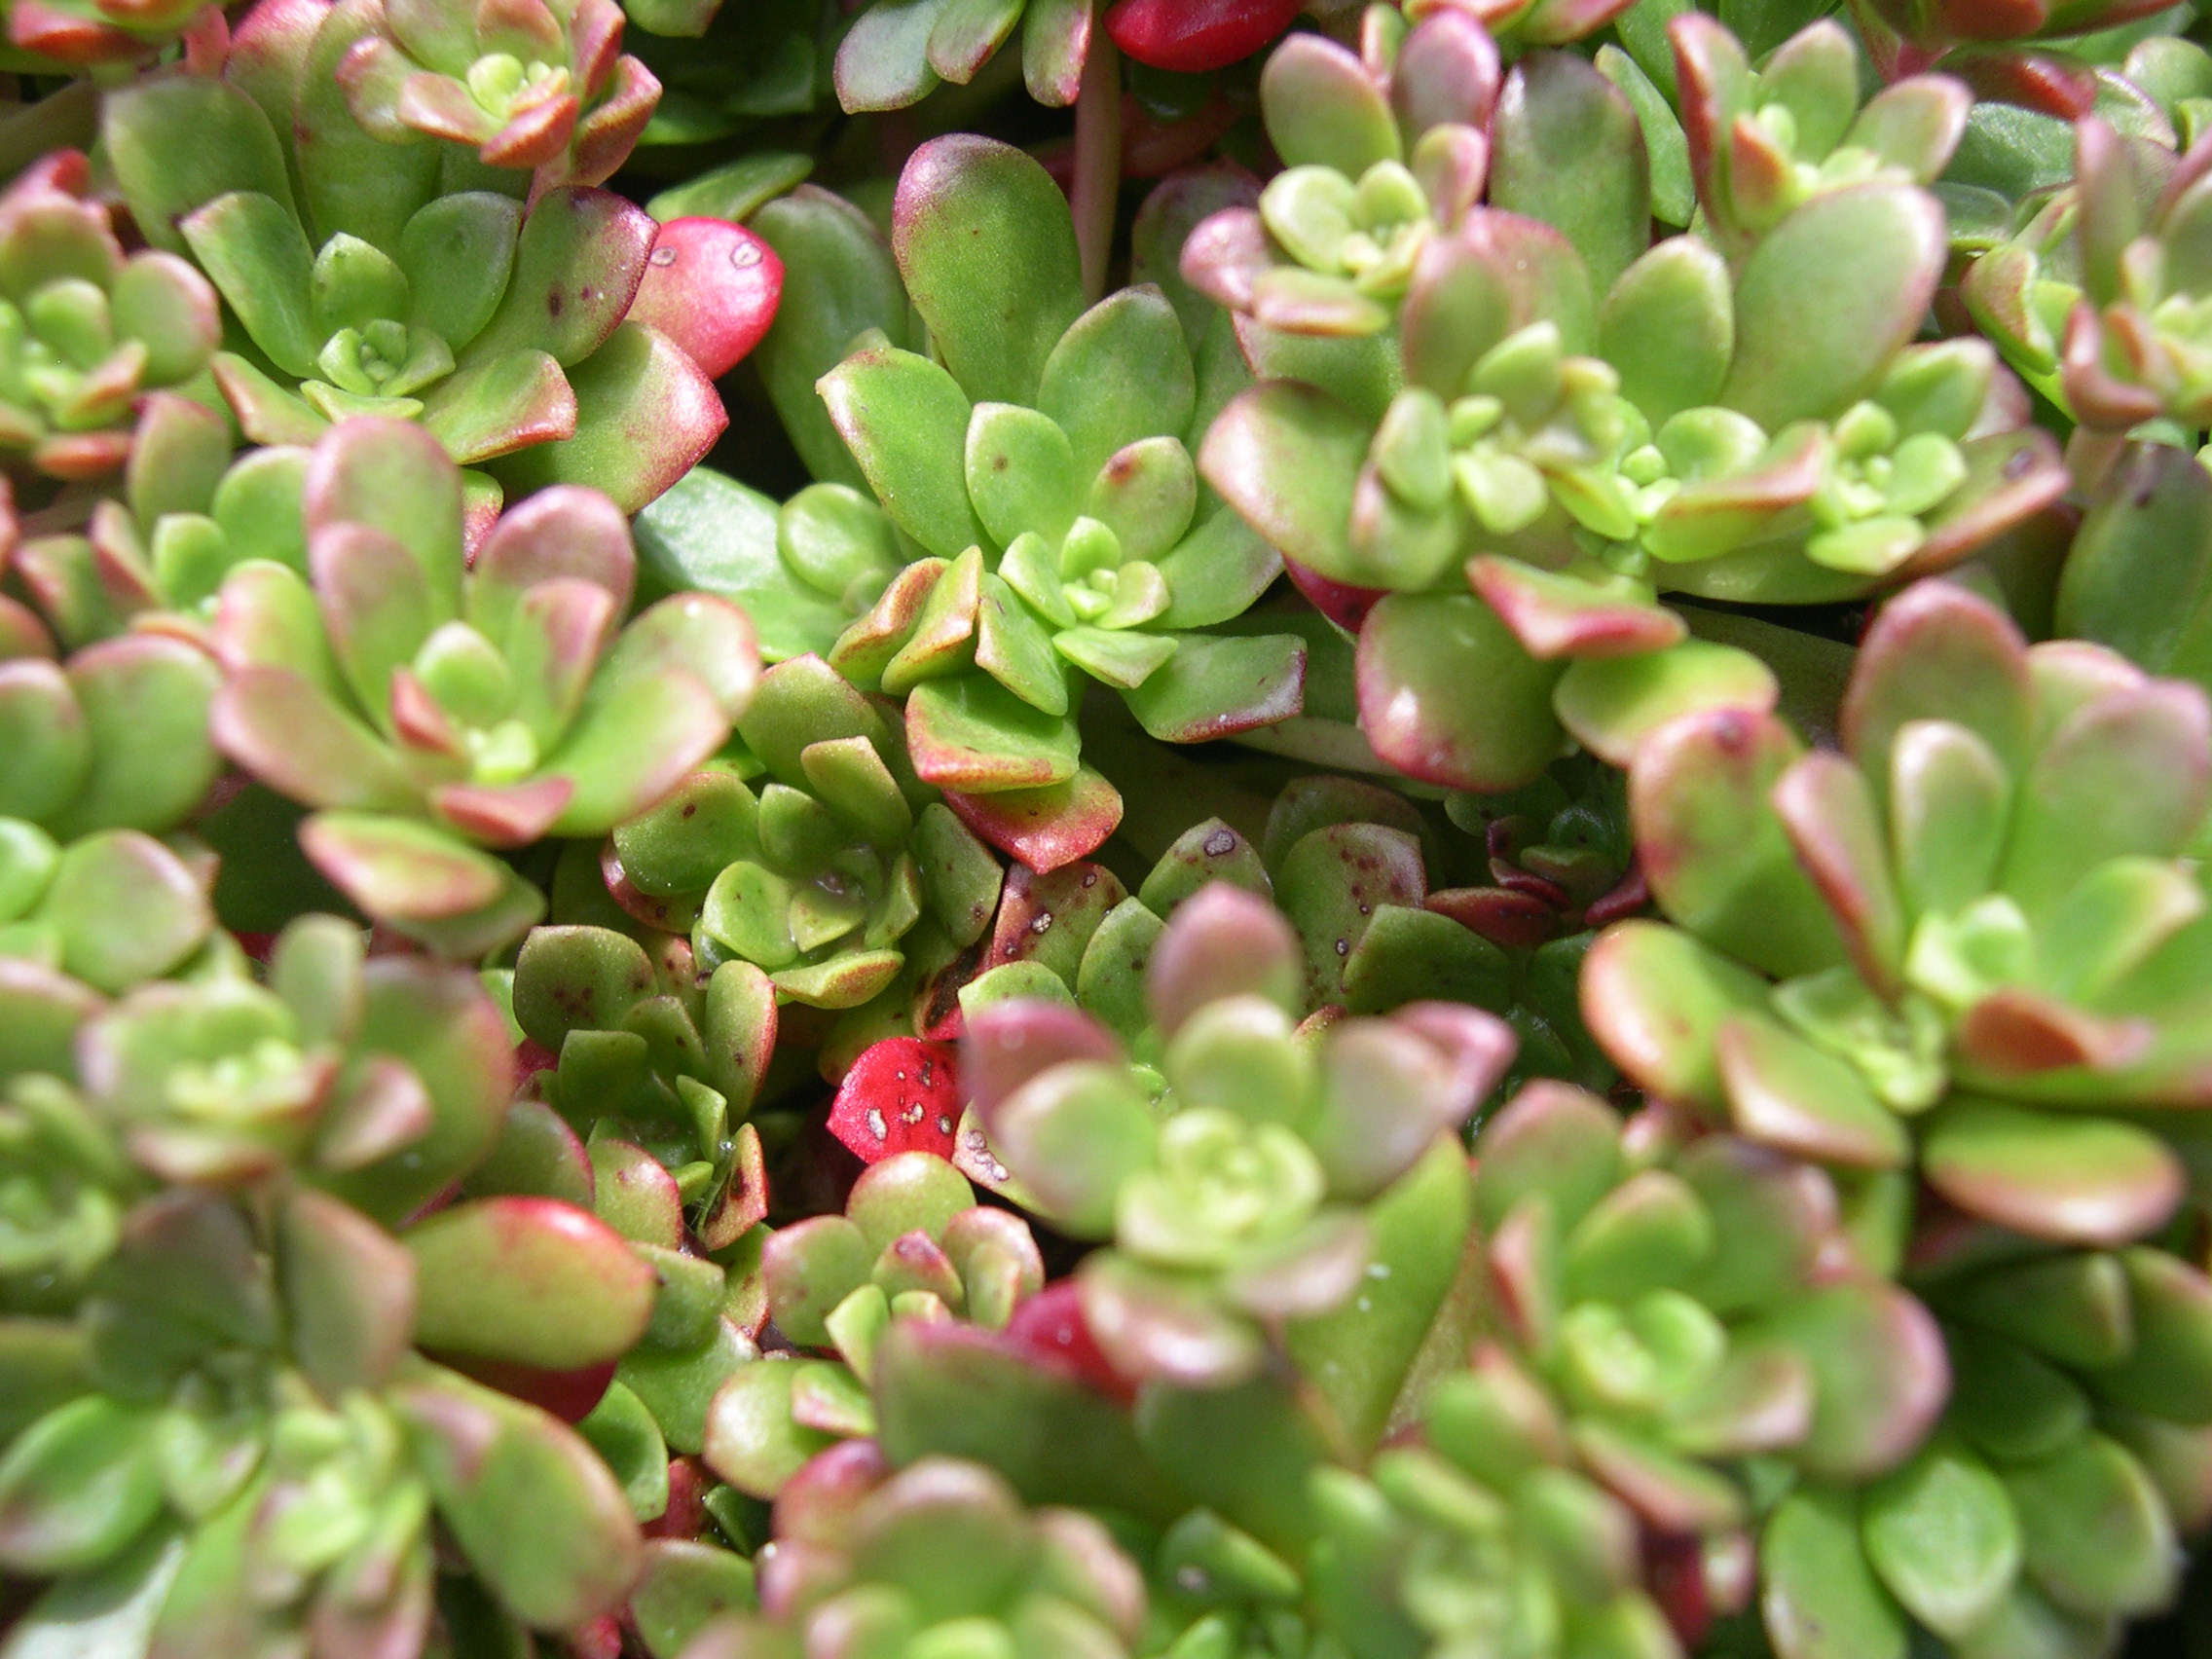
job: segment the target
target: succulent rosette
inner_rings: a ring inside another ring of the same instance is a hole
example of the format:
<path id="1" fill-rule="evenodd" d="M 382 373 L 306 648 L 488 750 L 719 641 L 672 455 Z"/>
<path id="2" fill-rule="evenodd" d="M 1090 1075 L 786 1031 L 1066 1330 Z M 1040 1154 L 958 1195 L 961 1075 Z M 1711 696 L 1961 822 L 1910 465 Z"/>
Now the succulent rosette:
<path id="1" fill-rule="evenodd" d="M 565 1629 L 620 1602 L 639 1567 L 638 1523 L 620 1487 L 588 1446 L 547 1414 L 427 1363 L 417 1346 L 559 1367 L 609 1363 L 645 1331 L 656 1301 L 654 1272 L 590 1213 L 545 1198 L 474 1198 L 407 1224 L 425 1202 L 483 1165 L 506 1137 L 509 1057 L 499 1014 L 470 975 L 414 959 L 364 960 L 357 929 L 311 916 L 276 940 L 264 986 L 234 956 L 203 975 L 11 1021 L 4 1173 L 14 1218 L 28 1188 L 57 1209 L 69 1193 L 35 1153 L 65 1146 L 76 1184 L 69 1239 L 82 1255 L 10 1267 L 0 1370 L 10 1407 L 0 1466 L 0 1559 L 12 1574 L 57 1581 L 22 1617 L 14 1641 L 58 1640 L 102 1596 L 133 1604 L 155 1653 L 248 1651 L 267 1643 L 357 1641 L 410 1656 L 424 1648 L 438 1604 L 457 1591 L 497 1627 Z M 433 1514 L 471 1573 L 467 1587 L 433 1582 Z"/>
<path id="2" fill-rule="evenodd" d="M 2075 126 L 2074 179 L 2068 187 L 2028 203 L 2031 214 L 2013 237 L 1974 261 L 1960 287 L 1975 321 L 2022 375 L 2108 444 L 2149 422 L 2170 423 L 2180 440 L 2194 443 L 2212 419 L 2212 372 L 2205 368 L 2208 337 L 2201 319 L 2212 283 L 2190 260 L 2191 225 L 2212 200 L 2212 187 L 2197 183 L 2212 162 L 2212 145 L 2202 138 L 2185 154 L 2120 134 L 2103 120 L 2089 115 Z"/>
<path id="3" fill-rule="evenodd" d="M 688 1651 L 705 1659 L 792 1659 L 830 1641 L 866 1641 L 887 1655 L 1007 1655 L 1016 1659 L 1123 1659 L 1137 1651 L 1147 1610 L 1143 1575 L 1101 1524 L 1078 1510 L 1053 1507 L 1029 1510 L 1002 1477 L 979 1464 L 934 1456 L 894 1472 L 870 1443 L 857 1442 L 811 1464 L 778 1500 L 779 1542 L 758 1561 L 760 1613 L 710 1624 Z"/>
<path id="4" fill-rule="evenodd" d="M 60 658 L 37 615 L 0 594 L 0 1021 L 18 1022 L 26 1051 L 47 1056 L 89 1003 L 180 969 L 197 956 L 214 930 L 210 862 L 178 830 L 203 805 L 222 766 L 207 730 L 220 674 L 208 656 L 184 642 L 148 633 L 104 641 Z"/>
<path id="5" fill-rule="evenodd" d="M 1806 751 L 1778 719 L 1745 711 L 1714 711 L 1672 721 L 1649 740 L 1631 771 L 1630 803 L 1654 899 L 1675 926 L 1627 922 L 1598 940 L 1581 990 L 1592 1031 L 1633 1082 L 1754 1140 L 1847 1171 L 1870 1193 L 1918 1177 L 1936 1197 L 1977 1222 L 2053 1243 L 2113 1247 L 2149 1235 L 2169 1219 L 2189 1184 L 2182 1153 L 2201 1132 L 2201 987 L 2193 967 L 2203 901 L 2188 856 L 2203 825 L 2212 750 L 2204 693 L 2184 682 L 2154 680 L 2113 653 L 2076 641 L 2029 647 L 2000 611 L 1949 583 L 1929 582 L 1892 602 L 1865 640 L 1843 708 L 1844 754 Z M 2124 821 L 2086 803 L 2128 799 Z"/>
<path id="6" fill-rule="evenodd" d="M 1276 555 L 1201 493 L 1189 447 L 1242 375 L 1224 329 L 1202 339 L 1196 362 L 1175 309 L 1156 289 L 1125 290 L 1084 310 L 1072 229 L 1060 192 L 1038 164 L 1001 143 L 960 135 L 924 145 L 901 175 L 892 269 L 869 265 L 870 232 L 823 197 L 787 218 L 786 263 L 833 239 L 846 269 L 903 283 L 928 330 L 932 357 L 894 344 L 890 329 L 906 330 L 904 300 L 885 294 L 856 351 L 842 333 L 818 387 L 834 449 L 821 444 L 803 412 L 793 431 L 817 471 L 835 474 L 769 518 L 759 498 L 723 480 L 696 479 L 645 520 L 654 563 L 759 611 L 770 656 L 814 650 L 860 688 L 903 700 L 906 750 L 919 781 L 938 788 L 982 839 L 1044 871 L 1091 851 L 1111 832 L 1121 807 L 1110 787 L 1082 761 L 1076 712 L 1086 678 L 1117 691 L 1154 736 L 1184 743 L 1222 736 L 1297 714 L 1304 646 L 1296 636 L 1206 631 L 1240 615 L 1279 573 Z M 770 387 L 799 369 L 840 320 L 797 311 L 780 318 L 763 349 Z M 833 481 L 849 472 L 874 494 L 882 517 L 853 486 Z M 991 235 L 1014 239 L 1019 255 L 987 250 Z"/>
<path id="7" fill-rule="evenodd" d="M 305 569 L 301 497 L 310 451 L 297 446 L 268 446 L 234 456 L 232 430 L 225 416 L 178 394 L 155 392 L 145 398 L 119 494 L 91 501 L 83 523 L 61 530 L 51 523 L 66 511 L 61 501 L 28 521 L 35 533 L 18 540 L 9 561 L 14 574 L 63 645 L 73 648 L 133 631 L 152 631 L 203 643 L 219 587 L 236 565 L 255 557 Z"/>
<path id="8" fill-rule="evenodd" d="M 1002 871 L 990 849 L 912 774 L 896 710 L 864 696 L 817 656 L 789 657 L 766 672 L 736 728 L 748 760 L 695 772 L 646 814 L 616 827 L 602 864 L 610 891 L 627 911 L 651 927 L 686 934 L 702 973 L 738 959 L 764 972 L 779 998 L 826 1010 L 856 1010 L 895 991 L 898 983 L 943 966 L 981 938 L 996 908 Z"/>
<path id="9" fill-rule="evenodd" d="M 341 423 L 317 443 L 305 484 L 306 570 L 255 559 L 225 579 L 212 631 L 226 680 L 211 716 L 214 737 L 232 758 L 277 793 L 316 809 L 300 831 L 311 860 L 366 913 L 470 955 L 511 940 L 540 912 L 542 899 L 486 848 L 518 848 L 548 834 L 598 837 L 660 798 L 722 743 L 758 678 L 749 623 L 735 608 L 706 595 L 673 595 L 625 625 L 636 564 L 626 521 L 604 495 L 573 487 L 549 488 L 503 515 L 465 563 L 461 471 L 421 426 L 366 415 Z"/>
<path id="10" fill-rule="evenodd" d="M 1631 104 L 1581 60 L 1552 54 L 1516 64 L 1493 123 L 1492 205 L 1472 209 L 1418 260 L 1395 342 L 1329 342 L 1325 355 L 1262 339 L 1256 360 L 1271 377 L 1230 402 L 1200 447 L 1200 473 L 1272 547 L 1328 614 L 1357 630 L 1360 727 L 1380 759 L 1417 779 L 1460 790 L 1497 791 L 1526 785 L 1571 738 L 1617 765 L 1665 716 L 1697 705 L 1772 704 L 1772 674 L 1744 650 L 1690 638 L 1683 617 L 1655 603 L 1660 590 L 1739 602 L 1804 603 L 1849 598 L 1949 565 L 2057 498 L 2067 485 L 2054 441 L 2026 421 L 2026 397 L 1981 341 L 1911 342 L 1945 264 L 1941 206 L 1918 185 L 1884 175 L 1809 195 L 1731 263 L 1699 235 L 1649 242 L 1648 174 Z"/>
<path id="11" fill-rule="evenodd" d="M 1196 289 L 1266 328 L 1327 337 L 1373 335 L 1390 326 L 1420 253 L 1432 237 L 1450 231 L 1484 195 L 1491 158 L 1489 131 L 1501 82 L 1498 47 L 1468 9 L 1438 6 L 1413 27 L 1392 8 L 1374 6 L 1365 15 L 1359 54 L 1316 34 L 1295 34 L 1271 54 L 1259 86 L 1267 135 L 1285 166 L 1251 204 L 1225 207 L 1198 224 L 1184 246 L 1181 271 Z"/>
<path id="12" fill-rule="evenodd" d="M 357 128 L 327 78 L 331 63 L 371 26 L 361 4 L 323 9 L 264 5 L 248 17 L 224 75 L 153 78 L 106 100 L 102 139 L 128 203 L 155 247 L 193 258 L 219 290 L 239 328 L 212 366 L 239 426 L 257 444 L 312 444 L 334 423 L 361 413 L 420 422 L 462 464 L 488 463 L 512 490 L 564 482 L 600 488 L 633 512 L 667 487 L 709 449 L 727 420 L 700 365 L 658 328 L 626 319 L 656 241 L 652 220 L 609 192 L 568 186 L 540 196 L 527 211 L 488 173 L 453 189 L 432 147 L 387 152 Z M 367 194 L 349 183 L 365 166 L 388 174 L 389 185 Z"/>
<path id="13" fill-rule="evenodd" d="M 1014 998 L 968 1013 L 961 1070 L 995 1160 L 1019 1183 L 1029 1204 L 1062 1233 L 1113 1244 L 1090 1254 L 1077 1272 L 1086 1322 L 1099 1346 L 1124 1375 L 1218 1389 L 1251 1379 L 1287 1320 L 1330 1313 L 1354 1296 L 1370 1262 L 1371 1237 L 1364 1212 L 1473 1110 L 1511 1055 L 1512 1038 L 1500 1021 L 1471 1007 L 1415 1003 L 1387 1019 L 1341 1018 L 1308 1045 L 1294 1035 L 1302 957 L 1295 934 L 1264 901 L 1218 883 L 1187 902 L 1160 936 L 1145 971 L 1144 991 L 1158 1033 L 1161 1069 L 1131 1068 L 1119 1042 L 1097 1022 L 1050 1000 Z"/>
<path id="14" fill-rule="evenodd" d="M 575 1131 L 596 1143 L 608 1137 L 648 1152 L 665 1169 L 691 1234 L 711 1252 L 734 1245 L 764 1214 L 765 1197 L 757 1137 L 742 1125 L 758 1092 L 778 1030 L 774 992 L 757 968 L 728 961 L 704 974 L 681 951 L 653 961 L 634 939 L 605 928 L 570 925 L 535 928 L 517 956 L 511 1005 L 519 1028 L 555 1062 L 535 1079 L 535 1090 Z M 659 1191 L 662 1184 L 648 1174 L 640 1178 Z"/>
<path id="15" fill-rule="evenodd" d="M 512 0 L 494 11 L 466 7 L 458 0 L 389 0 L 366 11 L 372 26 L 344 49 L 333 73 L 356 123 L 379 138 L 407 144 L 424 137 L 474 147 L 477 160 L 490 168 L 528 170 L 533 200 L 556 186 L 601 184 L 622 165 L 660 100 L 660 84 L 638 58 L 620 53 L 625 17 L 615 0 Z"/>
<path id="16" fill-rule="evenodd" d="M 126 254 L 107 204 L 89 196 L 90 168 L 81 152 L 59 151 L 23 169 L 0 196 L 0 454 L 31 473 L 62 481 L 92 481 L 116 473 L 132 454 L 133 419 L 142 393 L 200 383 L 220 337 L 220 310 L 213 290 L 196 269 L 173 253 L 145 248 Z"/>
<path id="17" fill-rule="evenodd" d="M 779 1355 L 743 1368 L 722 1384 L 707 1414 L 704 1458 L 708 1467 L 737 1488 L 759 1497 L 774 1497 L 814 1455 L 842 1440 L 873 1435 L 876 1425 L 868 1387 L 878 1345 L 894 1323 L 961 1321 L 982 1331 L 1004 1330 L 1020 1301 L 1043 1288 L 1044 1265 L 1026 1223 L 1008 1209 L 979 1205 L 966 1178 L 933 1152 L 900 1153 L 868 1166 L 855 1184 L 842 1214 L 816 1215 L 772 1232 L 762 1247 L 761 1264 L 769 1316 L 786 1340 L 826 1356 Z"/>
<path id="18" fill-rule="evenodd" d="M 2050 1250 L 1993 1262 L 1970 1250 L 1929 1271 L 1926 1295 L 1943 1317 L 1954 1388 L 1938 1432 L 1895 1471 L 1863 1489 L 1808 1490 L 1783 1500 L 1765 1532 L 1767 1622 L 1783 1659 L 1822 1652 L 1810 1631 L 1847 1631 L 1857 1652 L 1902 1656 L 1920 1630 L 1965 1659 L 2033 1652 L 2112 1652 L 2126 1618 L 2161 1611 L 2177 1595 L 2181 1537 L 2201 1530 L 2212 1510 L 2212 1285 L 2199 1269 L 2160 1249 L 2137 1246 L 2119 1251 Z"/>

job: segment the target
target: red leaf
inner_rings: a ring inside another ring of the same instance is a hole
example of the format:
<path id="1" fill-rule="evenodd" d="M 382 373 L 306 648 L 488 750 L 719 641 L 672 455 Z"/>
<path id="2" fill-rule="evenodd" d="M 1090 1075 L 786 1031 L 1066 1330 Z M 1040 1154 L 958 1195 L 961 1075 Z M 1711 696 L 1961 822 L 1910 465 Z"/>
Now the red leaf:
<path id="1" fill-rule="evenodd" d="M 1061 1279 L 1019 1303 L 998 1341 L 1024 1359 L 1069 1377 L 1125 1405 L 1134 1403 L 1134 1385 L 1117 1372 L 1098 1347 L 1083 1316 L 1079 1293 L 1073 1279 Z"/>
<path id="2" fill-rule="evenodd" d="M 871 1164 L 903 1152 L 923 1151 L 950 1160 L 963 1105 L 953 1044 L 899 1037 L 880 1040 L 862 1052 L 841 1080 L 827 1122 L 830 1132 L 862 1161 Z"/>
<path id="3" fill-rule="evenodd" d="M 1284 571 L 1294 585 L 1321 614 L 1347 631 L 1356 632 L 1370 609 L 1382 596 L 1385 590 L 1339 582 L 1285 557 Z"/>
<path id="4" fill-rule="evenodd" d="M 1106 16 L 1106 29 L 1117 46 L 1129 56 L 1151 67 L 1177 72 L 1201 72 L 1222 68 L 1248 56 L 1279 36 L 1299 12 L 1302 0 L 1117 0 Z"/>
<path id="5" fill-rule="evenodd" d="M 716 217 L 683 217 L 660 226 L 628 316 L 665 333 L 712 379 L 726 373 L 758 343 L 774 319 L 783 282 L 783 265 L 766 242 L 744 227 Z"/>
<path id="6" fill-rule="evenodd" d="M 616 1362 L 612 1360 L 569 1370 L 551 1370 L 479 1356 L 440 1352 L 433 1356 L 439 1363 L 485 1385 L 537 1407 L 571 1424 L 580 1421 L 597 1407 L 613 1379 Z"/>

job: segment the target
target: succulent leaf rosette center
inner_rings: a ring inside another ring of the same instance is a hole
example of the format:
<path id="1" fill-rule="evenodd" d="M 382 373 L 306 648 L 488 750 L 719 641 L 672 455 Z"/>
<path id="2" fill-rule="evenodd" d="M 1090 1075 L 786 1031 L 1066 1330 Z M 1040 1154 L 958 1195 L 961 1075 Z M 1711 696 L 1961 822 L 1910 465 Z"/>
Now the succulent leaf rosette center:
<path id="1" fill-rule="evenodd" d="M 1294 1132 L 1276 1124 L 1252 1124 L 1233 1113 L 1201 1107 L 1171 1114 L 1161 1127 L 1157 1165 L 1125 1181 L 1117 1199 L 1116 1236 L 1119 1246 L 1137 1258 L 1170 1269 L 1218 1270 L 1228 1268 L 1245 1251 L 1264 1248 L 1291 1237 L 1311 1219 L 1326 1194 L 1326 1177 L 1311 1150 Z"/>

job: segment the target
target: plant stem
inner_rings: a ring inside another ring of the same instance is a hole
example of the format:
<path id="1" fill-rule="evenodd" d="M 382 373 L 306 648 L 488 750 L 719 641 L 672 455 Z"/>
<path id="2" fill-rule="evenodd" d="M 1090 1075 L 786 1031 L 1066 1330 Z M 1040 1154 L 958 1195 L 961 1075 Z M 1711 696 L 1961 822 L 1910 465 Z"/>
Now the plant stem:
<path id="1" fill-rule="evenodd" d="M 1077 101 L 1074 171 L 1071 203 L 1078 244 L 1083 286 L 1087 302 L 1096 303 L 1106 291 L 1110 254 L 1117 215 L 1121 167 L 1121 81 L 1118 51 L 1104 29 L 1102 17 L 1094 15 Z"/>

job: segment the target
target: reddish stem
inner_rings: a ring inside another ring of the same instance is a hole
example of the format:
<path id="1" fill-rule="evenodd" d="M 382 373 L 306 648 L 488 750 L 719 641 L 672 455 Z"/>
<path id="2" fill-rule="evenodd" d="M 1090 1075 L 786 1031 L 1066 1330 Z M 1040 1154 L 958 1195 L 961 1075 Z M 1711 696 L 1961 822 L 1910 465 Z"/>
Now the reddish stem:
<path id="1" fill-rule="evenodd" d="M 1118 51 L 1098 18 L 1093 19 L 1077 101 L 1074 170 L 1071 203 L 1078 244 L 1083 286 L 1087 302 L 1095 304 L 1106 292 L 1109 260 L 1117 215 L 1121 169 L 1121 80 Z"/>

